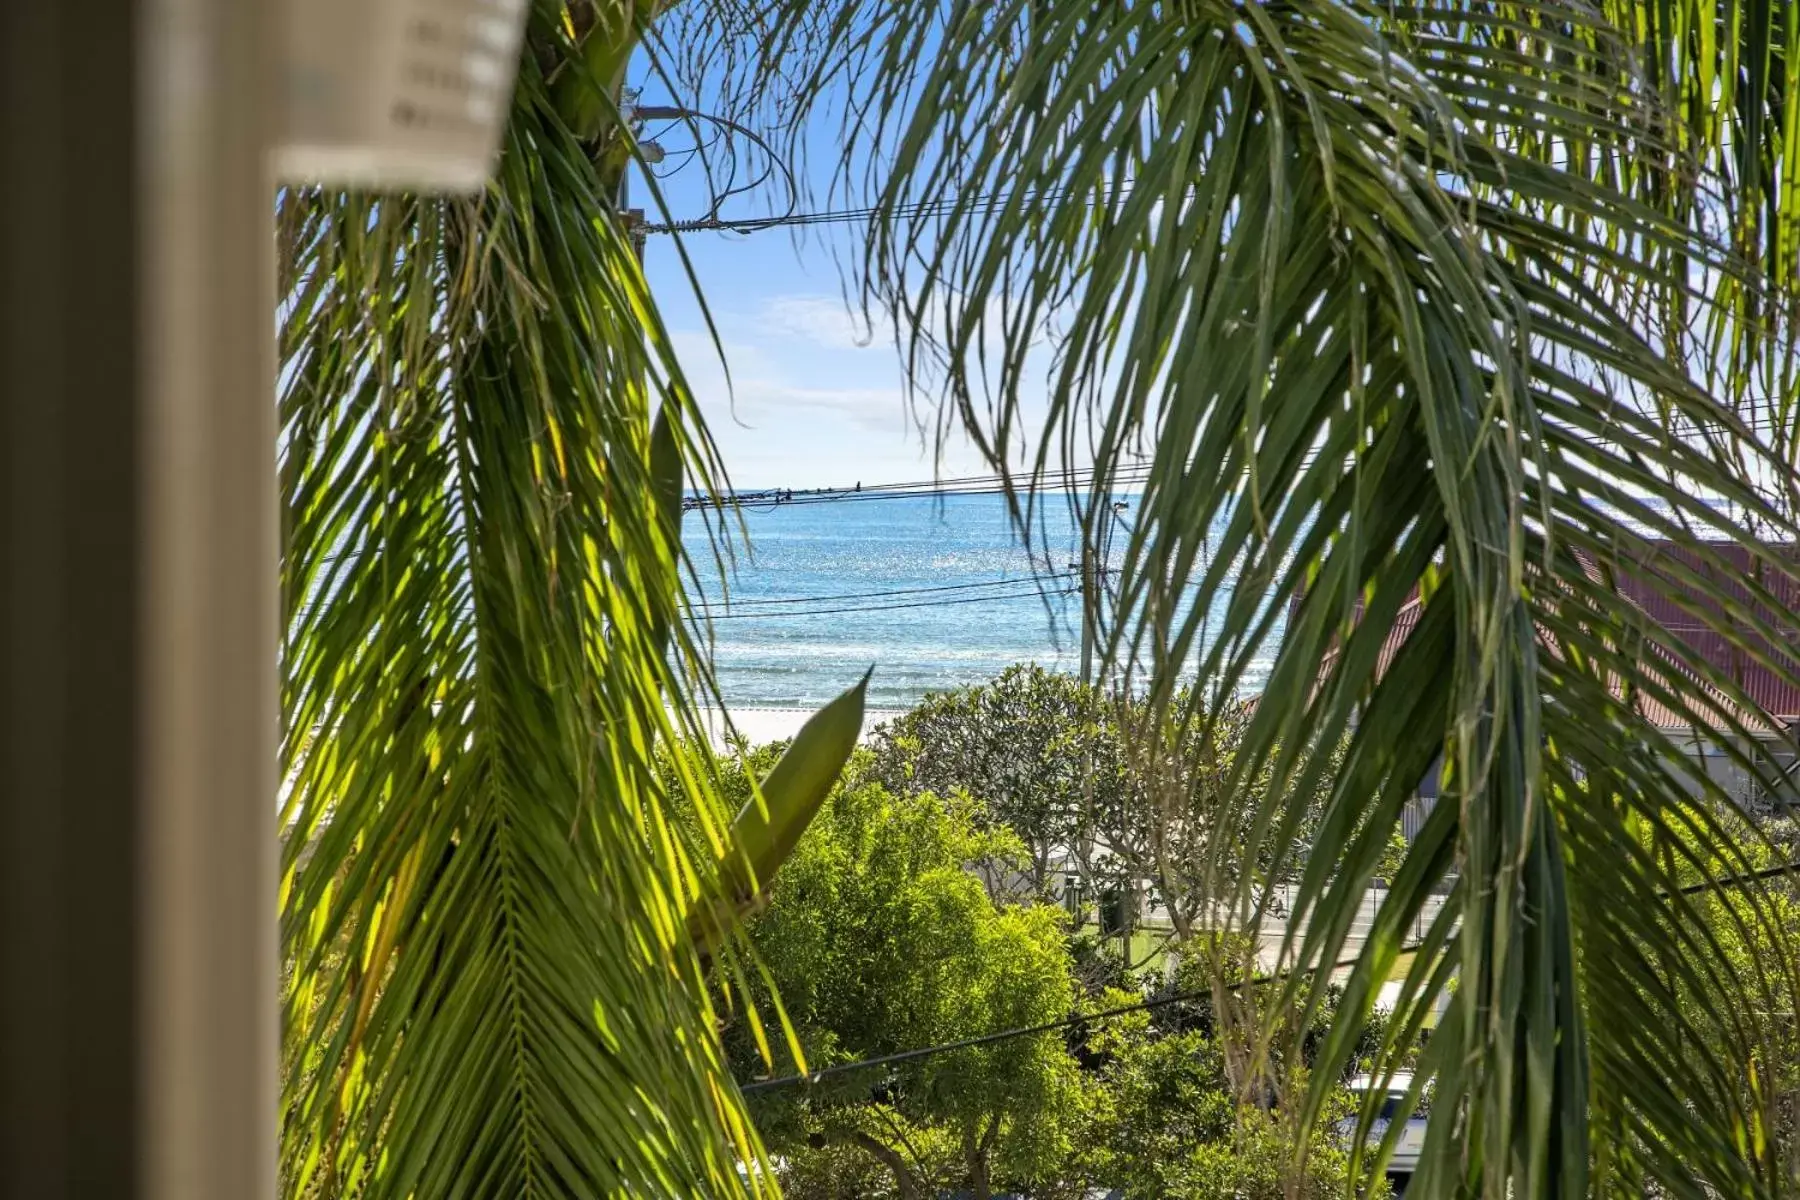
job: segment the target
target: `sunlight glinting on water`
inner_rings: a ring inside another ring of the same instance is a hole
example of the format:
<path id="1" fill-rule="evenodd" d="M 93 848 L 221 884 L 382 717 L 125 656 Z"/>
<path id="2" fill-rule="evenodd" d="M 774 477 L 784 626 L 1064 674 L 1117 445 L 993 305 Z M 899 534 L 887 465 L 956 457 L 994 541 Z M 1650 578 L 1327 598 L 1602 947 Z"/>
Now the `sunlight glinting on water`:
<path id="1" fill-rule="evenodd" d="M 733 708 L 815 706 L 833 697 L 873 664 L 868 703 L 875 708 L 907 708 L 927 693 L 983 681 L 1018 661 L 1070 671 L 1080 670 L 1079 535 L 1062 506 L 1047 504 L 1047 524 L 1028 549 L 1021 543 L 998 495 L 896 498 L 879 503 L 797 505 L 745 512 L 752 549 L 739 557 L 725 604 L 701 531 L 690 530 L 689 550 L 700 564 L 703 589 L 696 608 L 712 618 L 713 658 L 724 699 Z M 1115 564 L 1123 550 L 1123 534 L 1112 545 Z M 1261 686 L 1261 674 L 1245 680 L 1251 690 Z"/>

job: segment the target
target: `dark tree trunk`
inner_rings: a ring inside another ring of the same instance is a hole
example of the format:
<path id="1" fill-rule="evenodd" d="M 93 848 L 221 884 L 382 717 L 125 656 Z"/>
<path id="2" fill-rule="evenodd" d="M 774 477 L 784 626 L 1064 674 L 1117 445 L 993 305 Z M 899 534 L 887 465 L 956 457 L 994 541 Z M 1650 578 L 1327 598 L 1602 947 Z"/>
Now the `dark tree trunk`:
<path id="1" fill-rule="evenodd" d="M 901 1154 L 868 1134 L 859 1131 L 851 1135 L 851 1141 L 874 1157 L 890 1170 L 894 1177 L 900 1200 L 922 1200 L 917 1180 Z"/>
<path id="2" fill-rule="evenodd" d="M 988 1155 L 985 1150 L 976 1150 L 969 1156 L 969 1185 L 973 1200 L 991 1200 L 992 1193 Z"/>
<path id="3" fill-rule="evenodd" d="M 991 1150 L 999 1129 L 999 1118 L 995 1117 L 986 1130 L 976 1137 L 973 1127 L 967 1130 L 964 1141 L 969 1186 L 973 1200 L 992 1200 Z"/>

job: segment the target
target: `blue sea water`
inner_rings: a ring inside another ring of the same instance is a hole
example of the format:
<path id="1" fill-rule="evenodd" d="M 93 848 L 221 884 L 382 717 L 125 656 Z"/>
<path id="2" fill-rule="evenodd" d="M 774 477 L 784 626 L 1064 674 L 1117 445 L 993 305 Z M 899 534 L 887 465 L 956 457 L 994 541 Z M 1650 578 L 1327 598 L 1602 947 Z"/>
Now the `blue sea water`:
<path id="1" fill-rule="evenodd" d="M 839 693 L 873 664 L 868 704 L 875 708 L 907 708 L 928 693 L 988 679 L 1012 663 L 1029 661 L 1072 672 L 1080 667 L 1079 535 L 1064 497 L 1049 497 L 1029 548 L 1019 536 L 1000 496 L 949 495 L 784 504 L 744 512 L 750 543 L 729 573 L 728 604 L 696 515 L 687 518 L 687 545 L 703 574 L 701 604 L 712 619 L 713 657 L 723 697 L 729 707 L 815 707 Z M 1122 530 L 1113 543 L 1115 559 L 1125 541 Z"/>

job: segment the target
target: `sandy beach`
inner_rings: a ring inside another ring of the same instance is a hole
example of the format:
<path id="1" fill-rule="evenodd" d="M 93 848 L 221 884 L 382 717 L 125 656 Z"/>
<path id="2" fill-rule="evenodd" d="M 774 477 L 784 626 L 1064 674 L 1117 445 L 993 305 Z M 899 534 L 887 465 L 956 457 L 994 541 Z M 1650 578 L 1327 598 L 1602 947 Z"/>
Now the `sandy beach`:
<path id="1" fill-rule="evenodd" d="M 738 732 L 755 745 L 792 737 L 815 710 L 797 707 L 738 707 L 730 710 L 730 717 Z M 863 729 L 865 741 L 875 727 L 901 714 L 906 710 L 889 708 L 877 709 L 871 708 L 866 711 Z M 709 732 L 717 742 L 724 743 L 726 709 L 706 709 L 705 714 Z"/>

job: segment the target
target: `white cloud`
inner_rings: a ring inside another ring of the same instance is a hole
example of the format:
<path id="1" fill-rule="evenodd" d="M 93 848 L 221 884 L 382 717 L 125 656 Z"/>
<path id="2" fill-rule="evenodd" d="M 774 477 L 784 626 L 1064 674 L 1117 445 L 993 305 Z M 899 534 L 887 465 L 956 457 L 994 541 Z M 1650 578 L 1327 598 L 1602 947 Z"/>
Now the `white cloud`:
<path id="1" fill-rule="evenodd" d="M 878 348 L 892 354 L 893 325 L 883 314 L 875 314 L 872 322 L 842 297 L 817 294 L 790 294 L 769 297 L 762 304 L 754 324 L 763 331 L 780 336 L 796 337 L 831 350 L 862 350 Z"/>
<path id="2" fill-rule="evenodd" d="M 748 324 L 762 333 L 778 337 L 798 339 L 834 351 L 874 351 L 896 359 L 896 329 L 892 314 L 881 312 L 867 314 L 841 296 L 818 294 L 782 294 L 765 298 Z M 994 361 L 1004 354 L 1003 331 L 1007 326 L 1005 305 L 999 297 L 990 297 L 985 304 L 981 338 L 983 351 Z M 1053 319 L 1060 314 L 1054 312 L 1043 315 L 1030 332 L 1034 350 L 1050 341 Z M 939 297 L 938 316 L 957 316 L 954 294 Z M 941 307 L 946 300 L 953 306 L 947 315 Z M 930 332 L 940 337 L 944 330 L 936 326 Z"/>
<path id="3" fill-rule="evenodd" d="M 919 479 L 940 471 L 950 475 L 985 473 L 989 468 L 960 433 L 951 435 L 938 459 L 938 413 L 928 396 L 917 414 L 911 409 L 891 321 L 872 328 L 838 296 L 792 291 L 753 299 L 741 309 L 714 308 L 725 363 L 709 334 L 692 327 L 672 333 L 680 360 L 734 480 L 742 486 L 815 486 L 856 480 Z M 1025 428 L 1035 434 L 1034 417 L 1043 410 L 1041 373 L 1048 364 L 1043 348 L 1033 350 L 1026 372 L 1038 376 L 1027 388 Z M 997 331 L 988 332 L 998 348 Z"/>
<path id="4" fill-rule="evenodd" d="M 724 344 L 726 371 L 711 340 L 705 334 L 676 333 L 677 349 L 696 397 L 715 426 L 727 421 L 756 428 L 830 416 L 867 431 L 900 435 L 909 431 L 903 391 L 897 369 L 889 369 L 887 381 L 867 374 L 810 370 L 803 356 L 773 353 L 762 345 L 732 340 Z M 821 377 L 845 381 L 823 386 Z"/>

